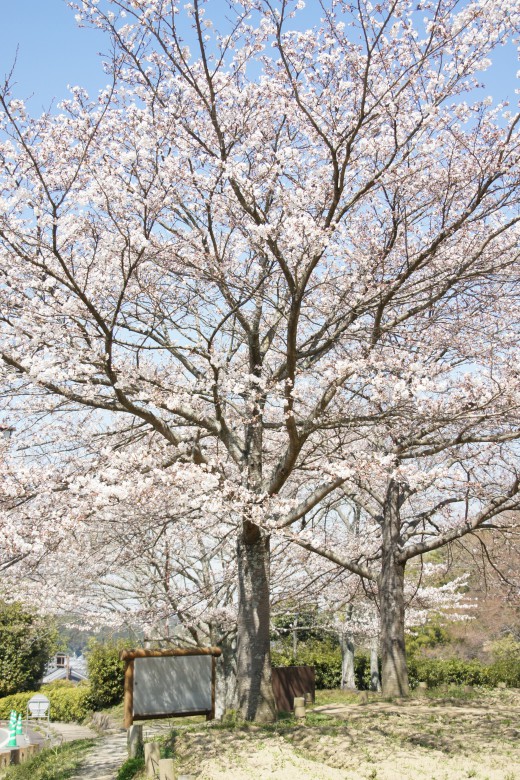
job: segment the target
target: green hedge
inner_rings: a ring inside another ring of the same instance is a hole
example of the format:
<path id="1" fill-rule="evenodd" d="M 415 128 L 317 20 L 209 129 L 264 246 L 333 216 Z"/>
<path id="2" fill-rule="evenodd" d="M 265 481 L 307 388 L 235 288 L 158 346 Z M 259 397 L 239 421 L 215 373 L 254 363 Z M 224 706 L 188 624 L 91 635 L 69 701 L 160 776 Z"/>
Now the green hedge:
<path id="1" fill-rule="evenodd" d="M 514 646 L 512 650 L 508 647 L 501 654 L 497 651 L 493 664 L 484 664 L 476 660 L 465 660 L 457 658 L 445 659 L 434 659 L 413 655 L 408 658 L 409 679 L 411 688 L 417 687 L 419 681 L 425 682 L 432 688 L 444 685 L 469 685 L 491 687 L 496 687 L 498 683 L 504 683 L 509 687 L 520 687 L 520 655 Z M 316 689 L 332 689 L 339 688 L 341 683 L 341 655 L 340 650 L 327 643 L 314 643 L 306 645 L 300 643 L 296 660 L 288 651 L 273 650 L 271 655 L 273 666 L 309 665 L 315 667 Z M 360 653 L 355 656 L 355 675 L 357 688 L 361 690 L 370 688 L 370 659 L 368 655 Z"/>
<path id="2" fill-rule="evenodd" d="M 416 687 L 419 681 L 427 682 L 428 687 L 437 687 L 441 685 L 472 685 L 488 687 L 494 687 L 499 683 L 504 683 L 509 687 L 520 687 L 520 659 L 503 661 L 498 660 L 491 664 L 487 665 L 475 660 L 465 660 L 457 658 L 445 659 L 412 658 L 408 662 L 410 684 L 412 688 Z"/>
<path id="3" fill-rule="evenodd" d="M 82 722 L 93 709 L 91 691 L 89 684 L 81 684 L 77 686 L 69 685 L 55 685 L 43 686 L 39 692 L 34 691 L 15 694 L 0 699 L 0 719 L 8 719 L 10 712 L 14 709 L 25 717 L 28 701 L 37 693 L 45 695 L 50 699 L 50 714 L 51 720 L 65 722 Z"/>
<path id="4" fill-rule="evenodd" d="M 298 649 L 298 655 L 296 659 L 286 652 L 273 650 L 271 656 L 273 666 L 280 666 L 303 665 L 313 666 L 315 670 L 316 690 L 327 690 L 339 688 L 341 684 L 341 653 L 339 649 L 325 643 L 304 645 L 301 643 Z M 354 663 L 355 671 L 356 687 L 362 691 L 370 688 L 370 657 L 365 654 L 356 654 Z"/>

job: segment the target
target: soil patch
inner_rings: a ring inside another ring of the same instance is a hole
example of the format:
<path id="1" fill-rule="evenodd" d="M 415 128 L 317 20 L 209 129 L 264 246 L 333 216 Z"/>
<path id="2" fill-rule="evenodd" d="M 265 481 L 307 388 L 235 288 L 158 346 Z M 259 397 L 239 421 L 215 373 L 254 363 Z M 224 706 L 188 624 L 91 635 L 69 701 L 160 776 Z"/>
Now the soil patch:
<path id="1" fill-rule="evenodd" d="M 295 724 L 291 721 L 282 721 L 272 728 L 250 727 L 227 729 L 212 727 L 176 733 L 174 748 L 183 771 L 192 773 L 200 780 L 244 780 L 248 778 L 278 780 L 460 780 L 467 778 L 482 780 L 520 780 L 520 691 L 501 691 L 488 693 L 470 701 L 413 700 L 400 703 L 371 701 L 366 705 L 333 703 L 310 710 L 307 724 Z"/>

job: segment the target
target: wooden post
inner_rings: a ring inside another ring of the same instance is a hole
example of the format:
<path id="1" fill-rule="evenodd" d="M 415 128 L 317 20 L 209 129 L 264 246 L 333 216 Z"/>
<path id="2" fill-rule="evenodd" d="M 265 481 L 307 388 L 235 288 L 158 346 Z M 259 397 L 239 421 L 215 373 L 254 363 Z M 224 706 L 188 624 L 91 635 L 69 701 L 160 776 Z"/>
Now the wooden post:
<path id="1" fill-rule="evenodd" d="M 128 730 L 133 724 L 133 697 L 134 675 L 134 659 L 125 660 L 124 685 L 124 725 Z"/>
<path id="2" fill-rule="evenodd" d="M 368 704 L 368 691 L 364 690 L 361 690 L 358 695 L 358 702 L 360 705 L 364 705 Z"/>
<path id="3" fill-rule="evenodd" d="M 173 759 L 160 759 L 159 762 L 159 780 L 176 780 L 175 774 L 174 763 Z"/>
<path id="4" fill-rule="evenodd" d="M 134 724 L 128 728 L 127 737 L 128 754 L 129 758 L 136 758 L 143 749 L 143 726 Z"/>
<path id="5" fill-rule="evenodd" d="M 295 697 L 294 700 L 294 714 L 296 718 L 304 718 L 306 713 L 305 712 L 305 697 Z"/>
<path id="6" fill-rule="evenodd" d="M 7 752 L 0 752 L 0 769 L 4 769 L 10 766 L 11 760 L 11 756 L 10 751 L 5 751 Z"/>
<path id="7" fill-rule="evenodd" d="M 206 720 L 213 720 L 215 717 L 216 688 L 216 658 L 213 654 L 212 659 L 212 667 L 211 690 L 211 712 L 206 715 Z"/>
<path id="8" fill-rule="evenodd" d="M 145 759 L 145 774 L 148 779 L 153 780 L 159 776 L 160 747 L 157 742 L 151 742 L 149 743 L 145 743 L 144 747 Z"/>
<path id="9" fill-rule="evenodd" d="M 32 757 L 31 755 L 31 751 L 29 750 L 27 746 L 20 746 L 18 749 L 18 755 L 19 753 L 18 761 L 20 764 L 25 763 Z"/>

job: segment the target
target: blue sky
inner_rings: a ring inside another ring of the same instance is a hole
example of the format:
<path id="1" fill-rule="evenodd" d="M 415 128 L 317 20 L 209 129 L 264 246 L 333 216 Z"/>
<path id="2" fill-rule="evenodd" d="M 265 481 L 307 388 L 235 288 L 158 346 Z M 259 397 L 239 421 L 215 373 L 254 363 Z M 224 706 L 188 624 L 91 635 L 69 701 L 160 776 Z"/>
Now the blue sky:
<path id="1" fill-rule="evenodd" d="M 0 77 L 2 81 L 11 68 L 18 48 L 18 58 L 15 73 L 16 86 L 13 91 L 16 96 L 25 99 L 32 95 L 30 105 L 32 114 L 37 114 L 49 106 L 53 99 L 59 100 L 67 96 L 67 84 L 83 86 L 93 95 L 107 83 L 98 52 L 108 50 L 108 41 L 99 31 L 77 27 L 73 13 L 64 0 L 0 0 Z M 520 85 L 515 75 L 519 67 L 515 50 L 511 47 L 499 49 L 495 57 L 496 65 L 482 77 L 486 85 L 485 92 L 496 98 L 509 97 L 513 103 L 518 102 L 513 90 Z M 311 9 L 316 0 L 309 0 L 300 22 L 311 25 L 314 15 Z"/>

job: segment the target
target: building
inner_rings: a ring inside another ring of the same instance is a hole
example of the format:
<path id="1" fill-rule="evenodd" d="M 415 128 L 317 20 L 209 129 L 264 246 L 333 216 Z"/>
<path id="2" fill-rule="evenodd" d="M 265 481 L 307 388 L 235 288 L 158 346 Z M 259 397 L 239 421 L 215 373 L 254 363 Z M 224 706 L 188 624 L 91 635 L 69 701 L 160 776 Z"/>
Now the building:
<path id="1" fill-rule="evenodd" d="M 50 683 L 60 680 L 69 680 L 77 683 L 88 679 L 87 666 L 84 656 L 73 657 L 69 656 L 64 653 L 58 653 L 48 665 L 44 676 L 42 680 L 42 684 Z"/>

